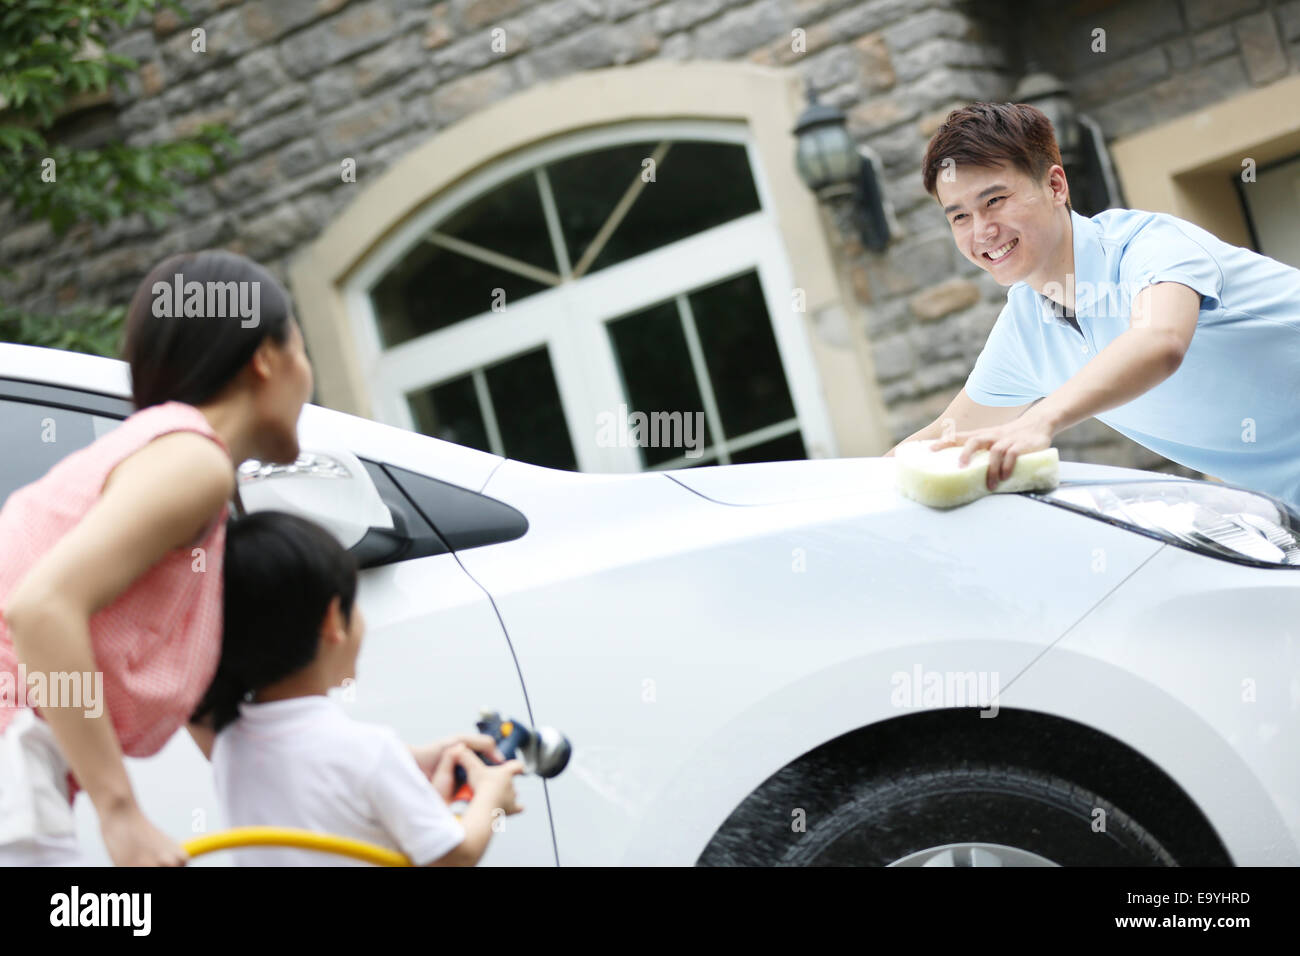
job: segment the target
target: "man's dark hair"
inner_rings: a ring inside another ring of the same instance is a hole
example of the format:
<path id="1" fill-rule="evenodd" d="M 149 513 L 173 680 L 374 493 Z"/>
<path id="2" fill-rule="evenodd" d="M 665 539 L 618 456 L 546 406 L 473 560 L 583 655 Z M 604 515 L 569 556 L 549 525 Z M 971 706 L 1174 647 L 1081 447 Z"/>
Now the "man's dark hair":
<path id="1" fill-rule="evenodd" d="M 242 255 L 224 250 L 207 250 L 170 256 L 153 268 L 136 289 L 128 308 L 122 352 L 131 370 L 133 400 L 137 410 L 174 400 L 194 405 L 211 400 L 237 375 L 268 336 L 281 345 L 287 342 L 291 303 L 288 293 L 266 269 Z M 173 288 L 178 273 L 183 284 L 191 282 L 208 283 L 258 283 L 259 308 L 256 323 L 245 327 L 239 316 L 155 316 L 153 287 L 160 281 Z"/>
<path id="2" fill-rule="evenodd" d="M 278 511 L 258 511 L 228 523 L 224 563 L 223 624 L 222 649 L 217 673 L 191 720 L 199 720 L 212 712 L 214 729 L 218 731 L 238 717 L 238 704 L 248 694 L 303 669 L 317 656 L 320 629 L 331 601 L 337 596 L 344 619 L 350 624 L 357 585 L 357 562 L 325 529 L 300 516 Z"/>
<path id="3" fill-rule="evenodd" d="M 971 165 L 988 167 L 1008 162 L 1037 181 L 1042 182 L 1052 165 L 1063 165 L 1051 121 L 1039 109 L 1027 104 L 995 103 L 980 102 L 963 107 L 949 113 L 930 141 L 922 163 L 923 182 L 927 192 L 937 198 L 936 181 L 945 166 Z"/>

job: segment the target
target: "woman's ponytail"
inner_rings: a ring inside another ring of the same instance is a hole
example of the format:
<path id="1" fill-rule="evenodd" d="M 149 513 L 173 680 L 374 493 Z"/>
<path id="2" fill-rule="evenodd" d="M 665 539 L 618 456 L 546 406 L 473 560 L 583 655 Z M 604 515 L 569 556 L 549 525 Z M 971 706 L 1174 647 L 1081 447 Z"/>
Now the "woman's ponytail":
<path id="1" fill-rule="evenodd" d="M 213 731 L 218 732 L 238 718 L 239 714 L 238 706 L 247 696 L 250 690 L 245 683 L 219 668 L 211 684 L 191 718 L 195 722 L 201 722 L 211 715 Z"/>

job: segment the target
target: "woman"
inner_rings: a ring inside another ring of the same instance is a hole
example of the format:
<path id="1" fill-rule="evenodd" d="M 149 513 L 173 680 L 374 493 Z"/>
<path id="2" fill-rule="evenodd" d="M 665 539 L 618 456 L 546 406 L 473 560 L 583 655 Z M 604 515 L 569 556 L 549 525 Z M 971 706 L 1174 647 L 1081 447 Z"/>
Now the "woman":
<path id="1" fill-rule="evenodd" d="M 211 729 L 187 722 L 216 671 L 220 650 L 222 571 L 228 502 L 236 488 L 235 466 L 247 458 L 289 463 L 297 457 L 297 419 L 312 390 L 312 372 L 287 293 L 266 270 L 242 256 L 219 250 L 173 256 L 155 267 L 137 289 L 128 311 L 123 352 L 131 370 L 135 412 L 117 428 L 59 462 L 43 478 L 11 494 L 0 514 L 0 672 L 27 676 L 69 674 L 102 673 L 103 714 L 90 717 L 82 700 L 75 706 L 0 707 L 0 866 L 79 862 L 71 800 L 84 788 L 96 809 L 106 849 L 116 865 L 182 865 L 188 860 L 183 848 L 144 818 L 124 767 L 124 756 L 143 757 L 156 752 L 185 724 L 205 754 L 211 752 Z M 252 303 L 251 314 L 230 305 Z"/>

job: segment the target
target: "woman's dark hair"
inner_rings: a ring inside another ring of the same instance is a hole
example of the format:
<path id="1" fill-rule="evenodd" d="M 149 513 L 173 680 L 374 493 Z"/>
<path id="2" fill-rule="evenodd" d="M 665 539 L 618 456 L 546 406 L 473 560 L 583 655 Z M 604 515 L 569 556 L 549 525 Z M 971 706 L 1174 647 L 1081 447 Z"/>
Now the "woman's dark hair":
<path id="1" fill-rule="evenodd" d="M 264 267 L 241 255 L 223 249 L 173 255 L 153 268 L 136 289 L 127 312 L 122 354 L 130 366 L 134 404 L 138 410 L 172 400 L 198 405 L 214 397 L 239 373 L 267 337 L 283 345 L 288 337 L 291 300 L 286 290 Z"/>
<path id="2" fill-rule="evenodd" d="M 225 546 L 222 650 L 216 676 L 191 719 L 197 721 L 211 713 L 217 732 L 238 717 L 238 704 L 251 692 L 297 672 L 316 658 L 322 623 L 332 599 L 338 595 L 343 618 L 350 624 L 357 583 L 357 561 L 331 534 L 309 520 L 286 512 L 258 511 L 229 523 Z"/>

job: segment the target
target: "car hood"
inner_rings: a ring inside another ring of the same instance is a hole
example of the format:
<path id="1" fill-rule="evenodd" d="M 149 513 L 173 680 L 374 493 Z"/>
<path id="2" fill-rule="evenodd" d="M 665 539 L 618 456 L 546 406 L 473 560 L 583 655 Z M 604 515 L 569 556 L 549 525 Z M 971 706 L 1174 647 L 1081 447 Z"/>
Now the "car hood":
<path id="1" fill-rule="evenodd" d="M 897 494 L 895 480 L 895 457 L 803 460 L 680 469 L 663 472 L 687 488 L 716 502 L 732 505 L 760 505 L 859 494 Z M 1077 462 L 1062 461 L 1059 466 L 1061 483 L 1133 479 L 1178 480 L 1176 476 L 1130 468 Z"/>

